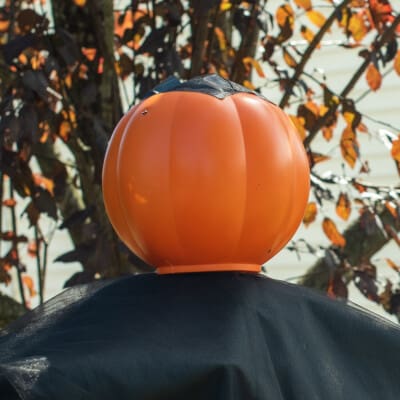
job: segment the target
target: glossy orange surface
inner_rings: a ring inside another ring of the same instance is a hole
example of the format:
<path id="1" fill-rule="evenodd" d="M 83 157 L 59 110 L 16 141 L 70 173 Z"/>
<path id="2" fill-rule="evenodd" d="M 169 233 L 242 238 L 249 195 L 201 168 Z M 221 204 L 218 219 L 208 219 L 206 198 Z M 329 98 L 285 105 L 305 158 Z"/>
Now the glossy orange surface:
<path id="1" fill-rule="evenodd" d="M 276 106 L 252 94 L 238 93 L 221 100 L 209 95 L 192 92 L 177 91 L 153 95 L 127 113 L 116 128 L 108 148 L 103 173 L 104 200 L 111 222 L 123 241 L 140 257 L 163 273 L 227 270 L 259 271 L 262 264 L 279 251 L 291 238 L 302 219 L 309 193 L 309 171 L 307 157 L 295 128 L 287 116 Z"/>

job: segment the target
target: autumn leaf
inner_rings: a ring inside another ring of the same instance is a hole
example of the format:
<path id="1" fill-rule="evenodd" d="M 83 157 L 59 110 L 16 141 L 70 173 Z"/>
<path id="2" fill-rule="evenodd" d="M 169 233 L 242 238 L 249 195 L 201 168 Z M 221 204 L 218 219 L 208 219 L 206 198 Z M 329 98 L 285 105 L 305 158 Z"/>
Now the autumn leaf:
<path id="1" fill-rule="evenodd" d="M 225 51 L 227 47 L 227 43 L 224 31 L 221 28 L 217 27 L 214 30 L 216 36 L 219 44 L 219 47 L 221 51 Z"/>
<path id="2" fill-rule="evenodd" d="M 296 61 L 290 53 L 289 53 L 285 47 L 282 47 L 283 54 L 283 58 L 286 63 L 289 67 L 294 68 L 297 66 L 297 62 Z"/>
<path id="3" fill-rule="evenodd" d="M 309 43 L 311 43 L 314 38 L 315 35 L 314 35 L 313 31 L 309 28 L 303 25 L 302 24 L 300 31 L 303 38 Z M 317 48 L 320 48 L 320 44 L 317 44 Z"/>
<path id="4" fill-rule="evenodd" d="M 259 77 L 264 78 L 265 78 L 265 75 L 263 70 L 259 62 L 253 58 L 251 57 L 244 57 L 242 61 L 245 66 L 248 67 L 251 65 L 253 67 L 254 67 Z"/>
<path id="5" fill-rule="evenodd" d="M 222 0 L 220 4 L 220 11 L 224 12 L 225 11 L 229 10 L 232 6 L 232 3 L 228 0 Z"/>
<path id="6" fill-rule="evenodd" d="M 34 173 L 33 176 L 34 183 L 38 186 L 40 186 L 45 189 L 53 196 L 54 196 L 54 181 L 43 176 L 39 174 Z"/>
<path id="7" fill-rule="evenodd" d="M 333 244 L 340 247 L 344 247 L 346 243 L 346 241 L 344 237 L 339 233 L 335 224 L 330 218 L 326 217 L 325 217 L 322 224 L 323 231 L 328 238 L 332 243 Z"/>
<path id="8" fill-rule="evenodd" d="M 302 8 L 306 10 L 307 11 L 311 9 L 312 9 L 312 5 L 311 0 L 294 0 L 294 3 L 300 8 Z"/>
<path id="9" fill-rule="evenodd" d="M 348 193 L 341 192 L 337 201 L 336 206 L 336 214 L 341 218 L 346 221 L 347 221 L 351 212 L 351 203 L 347 194 Z"/>
<path id="10" fill-rule="evenodd" d="M 285 26 L 287 19 L 291 28 L 294 24 L 294 16 L 295 16 L 293 8 L 288 4 L 284 4 L 277 8 L 275 16 L 277 23 L 282 28 Z"/>
<path id="11" fill-rule="evenodd" d="M 69 121 L 63 120 L 60 125 L 58 134 L 65 142 L 68 141 L 70 135 L 72 131 L 71 123 Z"/>
<path id="12" fill-rule="evenodd" d="M 31 297 L 34 297 L 37 293 L 35 290 L 33 280 L 30 276 L 26 275 L 25 274 L 22 278 L 22 281 L 28 290 Z"/>
<path id="13" fill-rule="evenodd" d="M 356 42 L 360 42 L 366 35 L 368 33 L 368 29 L 365 23 L 364 16 L 362 15 L 364 15 L 362 11 L 352 15 L 349 22 L 348 27 L 348 29 L 351 33 L 353 38 Z"/>
<path id="14" fill-rule="evenodd" d="M 97 50 L 96 48 L 90 48 L 82 47 L 81 51 L 84 56 L 90 61 L 92 61 L 94 60 L 96 56 Z"/>
<path id="15" fill-rule="evenodd" d="M 321 12 L 314 10 L 310 10 L 306 12 L 306 14 L 310 21 L 316 26 L 320 28 L 323 26 L 326 20 L 326 18 Z"/>
<path id="16" fill-rule="evenodd" d="M 316 164 L 330 159 L 331 157 L 328 156 L 320 153 L 312 152 L 308 151 L 310 152 L 307 152 L 308 158 L 309 158 L 310 166 L 312 166 Z"/>
<path id="17" fill-rule="evenodd" d="M 37 247 L 36 240 L 32 240 L 34 241 L 30 241 L 27 248 L 28 255 L 32 257 L 36 257 L 38 253 L 38 249 Z"/>
<path id="18" fill-rule="evenodd" d="M 243 81 L 243 86 L 251 90 L 255 90 L 256 89 L 254 85 L 248 80 L 244 80 L 246 81 Z"/>
<path id="19" fill-rule="evenodd" d="M 332 125 L 330 126 L 325 126 L 322 128 L 322 132 L 323 136 L 326 141 L 330 141 L 332 139 L 333 135 L 334 126 Z"/>
<path id="20" fill-rule="evenodd" d="M 354 167 L 359 155 L 359 147 L 358 142 L 354 133 L 350 126 L 347 126 L 344 130 L 340 141 L 340 145 L 342 156 L 351 168 L 355 168 Z"/>
<path id="21" fill-rule="evenodd" d="M 385 258 L 385 260 L 387 263 L 389 267 L 390 267 L 397 272 L 400 273 L 400 267 L 389 258 Z"/>
<path id="22" fill-rule="evenodd" d="M 317 211 L 317 206 L 316 202 L 309 202 L 306 207 L 305 212 L 303 218 L 303 222 L 306 227 L 316 219 Z"/>
<path id="23" fill-rule="evenodd" d="M 381 74 L 374 64 L 375 63 L 370 63 L 367 69 L 366 74 L 366 79 L 368 84 L 371 89 L 371 90 L 376 91 L 380 88 L 382 82 L 382 78 Z"/>
<path id="24" fill-rule="evenodd" d="M 398 162 L 400 162 L 400 134 L 399 137 L 392 142 L 391 154 L 392 158 Z"/>
<path id="25" fill-rule="evenodd" d="M 289 115 L 289 117 L 296 129 L 302 141 L 303 140 L 304 140 L 306 136 L 306 131 L 304 126 L 305 122 L 305 119 L 302 117 L 298 117 L 294 115 Z"/>
<path id="26" fill-rule="evenodd" d="M 84 7 L 86 3 L 86 0 L 73 0 L 74 3 L 79 7 Z"/>
<path id="27" fill-rule="evenodd" d="M 396 73 L 400 76 L 400 49 L 396 54 L 395 59 L 394 57 L 394 62 L 393 67 Z"/>
<path id="28" fill-rule="evenodd" d="M 9 199 L 4 199 L 2 203 L 5 206 L 11 208 L 15 206 L 17 202 L 16 201 L 14 198 L 7 198 Z"/>

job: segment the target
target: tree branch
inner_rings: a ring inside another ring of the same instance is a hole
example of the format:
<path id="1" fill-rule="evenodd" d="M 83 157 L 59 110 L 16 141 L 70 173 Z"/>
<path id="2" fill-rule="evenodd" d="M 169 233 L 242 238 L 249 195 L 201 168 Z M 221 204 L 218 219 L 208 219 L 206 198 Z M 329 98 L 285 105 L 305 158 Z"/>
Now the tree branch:
<path id="1" fill-rule="evenodd" d="M 293 76 L 289 81 L 285 89 L 285 92 L 279 104 L 279 107 L 283 108 L 287 105 L 289 100 L 292 93 L 293 88 L 302 74 L 306 64 L 310 58 L 312 54 L 317 47 L 325 33 L 329 30 L 331 26 L 337 17 L 337 13 L 344 7 L 348 5 L 352 0 L 344 0 L 341 4 L 337 6 L 321 28 L 315 36 L 307 48 L 302 57 L 299 63 L 295 69 L 295 72 Z"/>

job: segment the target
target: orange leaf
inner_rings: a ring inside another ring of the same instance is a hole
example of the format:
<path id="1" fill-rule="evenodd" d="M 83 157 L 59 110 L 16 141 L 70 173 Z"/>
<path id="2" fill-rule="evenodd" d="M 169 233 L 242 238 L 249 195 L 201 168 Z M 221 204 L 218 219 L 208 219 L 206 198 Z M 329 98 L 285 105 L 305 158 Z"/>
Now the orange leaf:
<path id="1" fill-rule="evenodd" d="M 303 140 L 304 140 L 306 136 L 306 131 L 304 125 L 305 121 L 303 117 L 298 117 L 294 115 L 289 115 L 289 117 L 296 129 L 302 141 Z"/>
<path id="2" fill-rule="evenodd" d="M 392 144 L 391 153 L 392 158 L 397 161 L 400 162 L 400 135 L 397 139 L 393 140 Z"/>
<path id="3" fill-rule="evenodd" d="M 312 7 L 312 5 L 311 0 L 294 0 L 294 2 L 297 6 L 306 10 L 306 11 L 311 9 Z"/>
<path id="4" fill-rule="evenodd" d="M 297 62 L 296 61 L 290 53 L 284 47 L 282 48 L 283 54 L 283 58 L 286 63 L 289 67 L 294 68 L 297 66 Z"/>
<path id="5" fill-rule="evenodd" d="M 325 155 L 320 153 L 310 152 L 307 153 L 307 154 L 309 158 L 310 164 L 312 166 L 316 164 L 330 159 L 331 157 Z"/>
<path id="6" fill-rule="evenodd" d="M 315 202 L 311 202 L 307 204 L 303 218 L 303 222 L 306 227 L 316 219 L 317 211 L 317 205 Z"/>
<path id="7" fill-rule="evenodd" d="M 315 36 L 312 30 L 307 27 L 303 25 L 302 24 L 300 31 L 303 38 L 309 43 L 311 43 Z M 317 48 L 320 48 L 320 44 L 319 45 L 318 43 Z"/>
<path id="8" fill-rule="evenodd" d="M 320 28 L 323 26 L 326 20 L 326 18 L 321 12 L 314 10 L 310 10 L 306 12 L 306 14 L 310 21 L 315 25 Z"/>
<path id="9" fill-rule="evenodd" d="M 40 186 L 47 190 L 53 197 L 54 195 L 54 181 L 43 176 L 39 174 L 34 173 L 33 175 L 34 183 L 38 186 Z"/>
<path id="10" fill-rule="evenodd" d="M 220 4 L 220 11 L 225 11 L 229 10 L 232 6 L 232 3 L 228 0 L 222 0 Z"/>
<path id="11" fill-rule="evenodd" d="M 31 297 L 33 297 L 37 294 L 35 290 L 33 280 L 30 276 L 26 275 L 22 277 L 22 281 L 23 283 L 27 288 Z"/>
<path id="12" fill-rule="evenodd" d="M 340 145 L 342 156 L 347 163 L 348 163 L 351 168 L 354 168 L 357 159 L 359 154 L 359 147 L 358 142 L 353 131 L 349 125 L 344 130 L 340 141 Z"/>
<path id="13" fill-rule="evenodd" d="M 7 207 L 10 207 L 11 208 L 15 206 L 17 202 L 16 201 L 14 198 L 10 198 L 3 200 L 2 204 Z"/>
<path id="14" fill-rule="evenodd" d="M 370 63 L 367 69 L 366 74 L 366 79 L 368 84 L 370 88 L 374 91 L 378 90 L 380 87 L 382 82 L 382 78 L 381 74 L 374 64 Z"/>
<path id="15" fill-rule="evenodd" d="M 1 20 L 0 23 L 0 32 L 3 33 L 7 32 L 9 28 L 10 24 L 10 20 Z"/>
<path id="16" fill-rule="evenodd" d="M 27 250 L 30 257 L 36 257 L 38 253 L 38 249 L 35 240 L 29 242 Z"/>
<path id="17" fill-rule="evenodd" d="M 97 50 L 96 48 L 90 48 L 82 47 L 81 52 L 82 50 L 82 54 L 90 61 L 92 61 L 94 60 L 96 56 Z"/>
<path id="18" fill-rule="evenodd" d="M 333 135 L 334 126 L 332 125 L 330 126 L 325 126 L 322 128 L 322 132 L 323 136 L 324 137 L 326 141 L 330 141 L 332 139 Z"/>
<path id="19" fill-rule="evenodd" d="M 368 29 L 365 23 L 364 17 L 362 12 L 358 12 L 360 13 L 354 14 L 352 15 L 349 22 L 348 29 L 351 33 L 353 38 L 356 42 L 360 42 L 365 36 L 368 32 Z"/>
<path id="20" fill-rule="evenodd" d="M 69 121 L 65 121 L 65 120 L 61 122 L 58 133 L 61 138 L 65 141 L 67 141 L 72 131 L 71 123 Z"/>
<path id="21" fill-rule="evenodd" d="M 243 86 L 251 90 L 255 90 L 256 89 L 254 85 L 248 80 L 244 80 L 246 81 L 243 81 Z"/>
<path id="22" fill-rule="evenodd" d="M 395 58 L 394 59 L 394 65 L 393 65 L 395 72 L 396 70 L 397 75 L 400 75 L 400 49 L 396 54 Z"/>
<path id="23" fill-rule="evenodd" d="M 86 0 L 73 0 L 75 4 L 79 7 L 81 7 L 85 6 L 86 2 Z"/>
<path id="24" fill-rule="evenodd" d="M 347 194 L 343 192 L 341 192 L 337 201 L 336 206 L 336 212 L 339 217 L 347 221 L 351 212 L 351 203 Z"/>
<path id="25" fill-rule="evenodd" d="M 385 260 L 389 266 L 390 267 L 396 271 L 396 272 L 400 273 L 400 267 L 396 264 L 390 259 L 389 258 L 385 258 Z"/>
<path id="26" fill-rule="evenodd" d="M 224 31 L 221 28 L 217 27 L 214 30 L 215 34 L 217 37 L 219 45 L 220 50 L 224 51 L 227 47 L 227 43 Z"/>
<path id="27" fill-rule="evenodd" d="M 326 217 L 325 217 L 322 224 L 322 227 L 325 234 L 332 243 L 333 244 L 340 247 L 344 247 L 346 243 L 346 241 L 344 237 L 339 233 L 335 224 L 330 218 Z"/>
<path id="28" fill-rule="evenodd" d="M 257 72 L 258 76 L 262 78 L 265 78 L 265 75 L 263 70 L 259 62 L 253 58 L 251 57 L 244 57 L 242 61 L 245 65 L 246 66 L 252 65 L 252 67 L 254 67 Z"/>
<path id="29" fill-rule="evenodd" d="M 287 18 L 289 23 L 289 24 L 292 28 L 293 27 L 295 14 L 292 7 L 288 4 L 282 4 L 276 11 L 275 17 L 279 26 L 282 28 L 285 26 L 286 22 Z"/>

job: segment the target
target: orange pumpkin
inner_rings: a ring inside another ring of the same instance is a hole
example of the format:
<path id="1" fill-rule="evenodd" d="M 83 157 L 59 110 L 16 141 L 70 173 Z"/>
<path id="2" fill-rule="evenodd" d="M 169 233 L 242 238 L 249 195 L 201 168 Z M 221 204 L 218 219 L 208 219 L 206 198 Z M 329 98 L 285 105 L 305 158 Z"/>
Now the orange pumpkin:
<path id="1" fill-rule="evenodd" d="M 173 90 L 151 96 L 129 111 L 116 127 L 107 151 L 103 173 L 103 190 L 105 205 L 111 221 L 118 234 L 131 250 L 162 273 L 233 270 L 260 272 L 261 265 L 273 256 L 288 242 L 301 222 L 307 202 L 309 190 L 309 170 L 307 158 L 301 141 L 292 122 L 277 106 L 244 88 L 236 90 L 221 98 L 199 91 L 179 87 Z"/>

